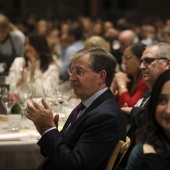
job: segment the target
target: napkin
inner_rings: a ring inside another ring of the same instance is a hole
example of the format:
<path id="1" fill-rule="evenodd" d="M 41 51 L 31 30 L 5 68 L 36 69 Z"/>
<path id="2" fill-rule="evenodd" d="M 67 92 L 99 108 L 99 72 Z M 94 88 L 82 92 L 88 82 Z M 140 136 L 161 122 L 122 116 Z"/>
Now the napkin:
<path id="1" fill-rule="evenodd" d="M 0 141 L 12 141 L 27 140 L 38 140 L 40 138 L 40 134 L 38 133 L 33 132 L 30 132 L 26 133 L 12 133 L 4 134 L 0 134 Z"/>
<path id="2" fill-rule="evenodd" d="M 21 130 L 20 132 L 16 133 L 12 133 L 0 134 L 0 141 L 13 141 L 28 140 L 39 140 L 41 136 L 36 130 L 30 130 L 24 129 L 26 130 Z M 63 129 L 62 128 L 64 127 L 60 126 L 58 127 L 59 131 Z"/>

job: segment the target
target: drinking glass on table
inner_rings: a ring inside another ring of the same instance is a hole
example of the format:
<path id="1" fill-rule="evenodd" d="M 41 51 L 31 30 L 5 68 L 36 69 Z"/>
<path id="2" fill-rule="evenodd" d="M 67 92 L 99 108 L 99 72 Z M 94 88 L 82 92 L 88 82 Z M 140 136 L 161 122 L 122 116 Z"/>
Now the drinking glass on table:
<path id="1" fill-rule="evenodd" d="M 18 103 L 22 111 L 22 129 L 26 129 L 28 128 L 24 125 L 24 121 L 26 118 L 25 113 L 27 105 L 28 98 L 29 99 L 31 99 L 32 95 L 30 92 L 24 91 L 21 90 L 19 93 L 19 98 Z"/>
<path id="2" fill-rule="evenodd" d="M 19 131 L 20 129 L 21 119 L 21 115 L 19 114 L 11 114 L 11 110 L 15 103 L 16 103 L 17 97 L 15 94 L 10 94 L 8 90 L 5 90 L 2 95 L 1 102 L 2 100 L 2 103 L 4 106 L 7 112 L 8 120 L 8 127 L 10 131 Z"/>
<path id="3" fill-rule="evenodd" d="M 63 108 L 64 99 L 63 94 L 62 95 L 59 91 L 57 94 L 58 111 L 59 117 L 59 121 L 64 121 L 65 119 L 65 112 Z"/>
<path id="4" fill-rule="evenodd" d="M 14 97 L 13 99 L 10 95 L 9 91 L 7 90 L 5 90 L 2 95 L 2 96 L 1 100 L 3 105 L 5 108 L 7 112 L 7 116 L 8 115 L 11 113 L 11 109 L 13 105 L 14 105 L 16 101 Z"/>

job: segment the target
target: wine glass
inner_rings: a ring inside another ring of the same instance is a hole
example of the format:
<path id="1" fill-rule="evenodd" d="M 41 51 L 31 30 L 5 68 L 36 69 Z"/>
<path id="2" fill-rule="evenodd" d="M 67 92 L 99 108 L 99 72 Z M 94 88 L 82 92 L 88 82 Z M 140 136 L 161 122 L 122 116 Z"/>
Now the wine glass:
<path id="1" fill-rule="evenodd" d="M 64 101 L 63 94 L 62 95 L 59 91 L 57 94 L 57 99 L 59 106 L 59 121 L 63 122 L 64 120 L 65 122 L 65 111 L 63 109 L 63 105 Z"/>
<path id="2" fill-rule="evenodd" d="M 11 97 L 9 91 L 7 90 L 5 90 L 2 95 L 1 100 L 1 101 L 7 112 L 7 116 L 8 115 L 11 113 L 11 109 L 13 105 L 14 105 L 16 101 L 14 97 Z"/>
<path id="3" fill-rule="evenodd" d="M 23 122 L 26 118 L 25 113 L 27 106 L 27 102 L 29 98 L 30 100 L 32 96 L 31 93 L 30 93 L 26 91 L 20 91 L 19 94 L 19 98 L 18 103 L 22 111 L 22 119 L 23 121 L 21 122 L 25 123 Z M 22 126 L 22 129 L 26 129 L 28 128 L 23 125 Z"/>
<path id="4" fill-rule="evenodd" d="M 11 110 L 13 106 L 15 103 L 15 99 L 10 96 L 9 91 L 7 91 L 5 90 L 2 95 L 1 100 L 2 103 L 5 108 L 7 113 L 8 119 L 9 121 L 9 117 L 11 113 Z"/>
<path id="5" fill-rule="evenodd" d="M 11 113 L 11 109 L 14 104 L 14 101 L 10 100 L 10 98 L 6 96 L 3 95 L 1 99 L 2 103 L 4 106 L 7 112 L 7 116 L 8 115 Z"/>

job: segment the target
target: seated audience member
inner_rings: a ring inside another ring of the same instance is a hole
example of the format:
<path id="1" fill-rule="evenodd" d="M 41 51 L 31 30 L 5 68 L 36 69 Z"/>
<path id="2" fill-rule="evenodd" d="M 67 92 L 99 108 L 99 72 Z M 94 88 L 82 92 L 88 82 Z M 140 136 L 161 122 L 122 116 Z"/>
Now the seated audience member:
<path id="1" fill-rule="evenodd" d="M 144 50 L 146 46 L 144 44 L 140 43 L 137 43 L 127 47 L 124 51 L 123 58 L 122 56 L 122 61 L 125 66 L 125 72 L 127 73 L 120 72 L 116 73 L 111 88 L 114 93 L 115 89 L 118 93 L 117 95 L 118 97 L 118 101 L 121 108 L 126 102 L 127 107 L 128 106 L 133 107 L 136 103 L 143 95 L 148 89 L 148 87 L 145 83 L 142 77 L 142 73 L 140 69 L 139 68 L 140 59 Z"/>
<path id="2" fill-rule="evenodd" d="M 122 59 L 123 58 L 121 58 L 124 52 L 125 48 L 126 48 L 131 45 L 137 42 L 138 40 L 138 39 L 134 31 L 130 30 L 126 29 L 128 30 L 124 30 L 119 33 L 118 38 L 118 45 L 116 45 L 116 50 L 114 46 L 113 47 L 112 53 L 116 58 L 118 62 L 118 63 L 120 66 L 121 68 Z"/>
<path id="3" fill-rule="evenodd" d="M 70 56 L 74 54 L 77 51 L 83 48 L 84 46 L 84 44 L 82 40 L 82 30 L 78 23 L 72 24 L 72 25 L 68 27 L 68 30 L 65 38 L 68 45 L 66 48 L 64 45 L 64 49 L 62 46 L 61 56 L 61 60 L 60 75 L 60 79 L 64 81 L 68 81 L 69 80 L 69 76 L 67 70 L 70 66 L 71 65 Z"/>
<path id="4" fill-rule="evenodd" d="M 108 42 L 107 44 L 107 41 L 103 38 L 99 36 L 91 36 L 91 37 L 86 39 L 84 43 L 84 47 L 86 48 L 95 47 L 101 47 L 105 49 L 106 51 L 110 52 L 110 47 Z"/>
<path id="5" fill-rule="evenodd" d="M 50 30 L 49 31 L 46 36 L 50 49 L 52 53 L 55 57 L 55 58 L 59 58 L 61 54 L 61 46 L 59 36 L 59 30 L 57 28 L 53 28 Z"/>
<path id="6" fill-rule="evenodd" d="M 50 50 L 48 46 L 47 41 L 44 35 L 38 35 L 34 33 L 33 33 L 28 36 L 26 40 L 25 51 L 25 58 L 23 57 L 17 57 L 14 61 L 10 69 L 9 76 L 7 79 L 7 83 L 10 84 L 11 89 L 12 91 L 17 93 L 20 89 L 24 88 L 28 88 L 28 90 L 32 93 L 34 97 L 41 97 L 45 95 L 47 95 L 43 93 L 48 93 L 52 94 L 54 91 L 59 79 L 59 69 L 55 62 L 53 60 Z"/>
<path id="7" fill-rule="evenodd" d="M 162 29 L 161 33 L 160 37 L 161 35 L 161 41 L 165 43 L 170 44 L 170 26 L 166 26 Z"/>
<path id="8" fill-rule="evenodd" d="M 92 35 L 93 35 L 96 36 L 94 35 L 99 36 L 103 36 L 104 32 L 104 28 L 103 21 L 101 20 L 95 20 L 93 23 L 92 31 Z"/>
<path id="9" fill-rule="evenodd" d="M 84 47 L 86 48 L 95 47 L 101 47 L 105 49 L 106 51 L 111 52 L 111 47 L 110 42 L 107 41 L 103 38 L 99 36 L 91 36 L 91 37 L 86 39 L 84 43 Z M 121 71 L 119 69 L 119 65 L 117 64 L 116 68 L 116 72 Z"/>
<path id="10" fill-rule="evenodd" d="M 24 55 L 24 51 L 25 35 L 14 26 L 5 15 L 1 14 L 0 15 L 0 63 L 3 63 L 5 66 L 4 73 L 8 73 L 10 67 L 16 56 L 17 57 L 22 56 Z"/>
<path id="11" fill-rule="evenodd" d="M 39 19 L 41 20 L 37 21 L 35 31 L 36 29 L 36 33 L 42 35 L 46 35 L 48 33 L 49 29 L 48 21 L 44 19 Z"/>
<path id="12" fill-rule="evenodd" d="M 148 45 L 150 45 L 154 43 L 158 43 L 159 41 L 157 37 L 157 31 L 155 26 L 150 24 L 145 24 L 141 26 L 141 39 L 140 41 L 145 44 Z"/>
<path id="13" fill-rule="evenodd" d="M 145 50 L 142 55 L 140 62 L 140 68 L 142 72 L 143 78 L 145 82 L 148 86 L 151 90 L 158 76 L 165 71 L 165 70 L 170 69 L 170 61 L 169 63 L 170 57 L 169 55 L 170 51 L 170 45 L 161 42 L 159 43 L 158 43 L 147 46 Z M 135 119 L 135 122 L 138 128 L 141 124 L 144 124 L 144 121 L 142 121 L 145 116 L 142 114 L 144 113 L 142 107 L 144 107 L 146 103 L 147 103 L 145 98 L 143 98 L 142 99 L 141 101 L 140 99 L 135 106 L 136 107 L 126 107 L 126 106 L 121 108 L 124 113 L 131 115 L 132 119 Z M 145 99 L 145 103 L 143 100 Z"/>
<path id="14" fill-rule="evenodd" d="M 147 47 L 143 53 L 140 62 L 140 67 L 145 82 L 149 87 L 150 89 L 143 97 L 144 98 L 140 99 L 134 107 L 129 107 L 125 106 L 120 109 L 126 114 L 130 115 L 130 124 L 131 126 L 127 133 L 131 140 L 131 145 L 121 163 L 122 167 L 126 165 L 129 154 L 136 143 L 136 131 L 142 127 L 145 123 L 146 111 L 148 104 L 148 100 L 150 97 L 150 90 L 153 90 L 152 89 L 153 85 L 158 76 L 166 70 L 170 69 L 170 45 L 163 43 L 158 43 L 154 44 L 147 46 Z"/>
<path id="15" fill-rule="evenodd" d="M 79 51 L 72 55 L 71 58 L 72 64 L 68 71 L 70 78 L 69 78 L 73 86 L 75 95 L 76 95 L 81 99 L 83 106 L 82 110 L 77 111 L 78 116 L 76 117 L 74 109 L 68 118 L 64 126 L 62 131 L 58 131 L 58 114 L 53 119 L 53 116 L 50 108 L 44 99 L 42 99 L 42 104 L 38 104 L 36 101 L 32 100 L 27 103 L 28 106 L 26 114 L 27 118 L 33 121 L 37 129 L 42 136 L 38 142 L 41 149 L 42 154 L 46 157 L 46 161 L 40 165 L 39 169 L 58 170 L 68 169 L 70 170 L 74 169 L 81 170 L 101 170 L 105 169 L 109 158 L 118 141 L 121 140 L 125 141 L 126 137 L 126 130 L 124 118 L 115 98 L 110 89 L 110 86 L 115 72 L 116 60 L 113 56 L 102 48 L 97 47 L 95 48 L 86 48 Z"/>
<path id="16" fill-rule="evenodd" d="M 170 168 L 170 123 L 169 119 L 170 115 L 170 108 L 169 110 L 170 102 L 170 89 L 169 91 L 170 83 L 170 70 L 167 70 L 159 76 L 154 85 L 152 91 L 148 106 L 147 114 L 147 118 L 144 126 L 139 133 L 139 135 L 141 142 L 134 147 L 130 155 L 126 169 L 127 170 L 152 170 L 150 169 L 159 170 L 169 170 Z"/>

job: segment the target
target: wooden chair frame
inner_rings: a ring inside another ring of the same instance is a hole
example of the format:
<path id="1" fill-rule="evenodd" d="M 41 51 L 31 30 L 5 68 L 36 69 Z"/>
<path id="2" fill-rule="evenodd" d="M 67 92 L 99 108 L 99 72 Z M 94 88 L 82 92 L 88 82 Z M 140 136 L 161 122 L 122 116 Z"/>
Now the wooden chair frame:
<path id="1" fill-rule="evenodd" d="M 127 135 L 126 140 L 125 142 L 121 140 L 118 142 L 115 148 L 110 157 L 107 165 L 105 170 L 116 170 L 118 167 L 122 159 L 126 153 L 130 145 L 130 139 Z"/>

